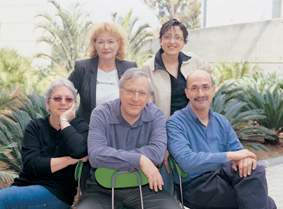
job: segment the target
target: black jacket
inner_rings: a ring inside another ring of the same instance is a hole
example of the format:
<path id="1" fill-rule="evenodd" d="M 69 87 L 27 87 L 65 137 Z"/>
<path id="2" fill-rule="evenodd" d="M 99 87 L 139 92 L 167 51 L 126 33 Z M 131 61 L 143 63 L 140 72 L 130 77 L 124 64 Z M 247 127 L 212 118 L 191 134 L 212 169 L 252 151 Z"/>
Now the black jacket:
<path id="1" fill-rule="evenodd" d="M 68 79 L 72 81 L 80 96 L 80 105 L 77 114 L 81 117 L 85 119 L 85 121 L 89 123 L 91 112 L 96 106 L 96 85 L 97 75 L 98 61 L 98 57 L 93 58 L 81 60 L 75 62 L 75 67 L 74 71 L 70 75 Z M 137 67 L 136 63 L 123 60 L 116 59 L 116 65 L 119 79 L 124 72 L 128 69 L 133 67 Z"/>

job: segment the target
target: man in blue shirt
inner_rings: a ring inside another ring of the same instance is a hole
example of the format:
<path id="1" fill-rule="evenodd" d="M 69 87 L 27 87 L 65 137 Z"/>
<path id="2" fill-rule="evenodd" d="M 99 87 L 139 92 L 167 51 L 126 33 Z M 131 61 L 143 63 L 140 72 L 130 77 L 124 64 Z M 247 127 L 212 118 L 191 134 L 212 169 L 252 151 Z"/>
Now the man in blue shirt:
<path id="1" fill-rule="evenodd" d="M 150 101 L 152 90 L 149 76 L 144 71 L 134 68 L 126 71 L 123 75 L 119 83 L 119 88 L 120 98 L 116 100 L 100 105 L 93 110 L 90 120 L 88 140 L 88 155 L 90 164 L 92 168 L 90 177 L 87 182 L 85 194 L 79 204 L 78 209 L 111 209 L 111 189 L 107 189 L 99 185 L 96 180 L 94 174 L 95 168 L 103 167 L 126 171 L 142 170 L 145 175 L 148 179 L 149 185 L 143 186 L 142 190 L 144 206 L 148 209 L 176 209 L 180 208 L 176 200 L 163 190 L 162 192 L 163 182 L 157 166 L 161 164 L 165 153 L 167 142 L 166 129 L 165 125 L 166 120 L 164 114 Z M 120 204 L 128 208 L 136 209 L 140 208 L 140 203 L 139 190 L 136 188 L 128 189 L 116 189 L 115 194 L 115 201 Z"/>
<path id="2" fill-rule="evenodd" d="M 184 204 L 192 209 L 274 209 L 276 208 L 275 202 L 267 195 L 267 186 L 264 167 L 257 166 L 256 155 L 250 151 L 243 148 L 235 132 L 226 118 L 219 114 L 210 110 L 210 106 L 212 101 L 215 89 L 214 83 L 210 74 L 205 71 L 198 70 L 190 74 L 187 79 L 186 95 L 190 102 L 188 106 L 178 111 L 171 117 L 167 123 L 168 142 L 169 152 L 177 162 L 182 169 L 188 174 L 183 183 L 184 199 Z"/>

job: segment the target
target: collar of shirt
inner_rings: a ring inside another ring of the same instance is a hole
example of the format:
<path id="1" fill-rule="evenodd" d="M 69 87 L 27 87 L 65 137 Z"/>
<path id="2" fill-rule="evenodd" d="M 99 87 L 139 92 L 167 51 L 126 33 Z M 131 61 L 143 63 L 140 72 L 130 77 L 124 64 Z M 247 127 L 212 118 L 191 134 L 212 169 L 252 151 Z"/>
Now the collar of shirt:
<path id="1" fill-rule="evenodd" d="M 122 117 L 120 108 L 121 104 L 120 99 L 115 99 L 117 100 L 114 100 L 111 108 L 112 116 L 110 120 L 110 123 L 113 124 L 128 124 L 129 126 L 129 123 Z M 141 114 L 140 118 L 132 125 L 130 126 L 135 127 L 141 126 L 144 122 L 149 122 L 153 120 L 154 120 L 153 114 L 152 114 L 150 110 L 150 106 L 154 104 L 151 102 L 149 102 L 142 111 Z"/>
<path id="2" fill-rule="evenodd" d="M 191 118 L 197 122 L 201 124 L 202 124 L 198 117 L 197 116 L 193 111 L 191 106 L 190 103 L 189 103 L 186 108 L 187 108 L 188 111 L 187 112 L 190 118 Z M 210 108 L 209 113 L 209 121 L 213 119 L 213 113 Z"/>
<path id="3" fill-rule="evenodd" d="M 162 59 L 162 56 L 161 56 L 163 52 L 164 52 L 162 48 L 161 47 L 157 53 L 156 53 L 154 61 L 154 70 L 158 69 L 165 70 L 166 70 L 165 66 Z M 178 56 L 179 64 L 179 70 L 183 62 L 185 62 L 192 58 L 191 57 L 187 55 L 182 52 L 180 52 Z"/>

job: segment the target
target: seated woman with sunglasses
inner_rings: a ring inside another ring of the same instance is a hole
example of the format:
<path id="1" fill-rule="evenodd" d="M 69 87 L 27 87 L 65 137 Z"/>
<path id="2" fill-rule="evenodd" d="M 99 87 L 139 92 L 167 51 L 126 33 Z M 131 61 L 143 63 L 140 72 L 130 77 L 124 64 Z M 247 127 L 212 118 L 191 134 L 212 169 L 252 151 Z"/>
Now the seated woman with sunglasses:
<path id="1" fill-rule="evenodd" d="M 0 190 L 0 209 L 34 209 L 38 208 L 53 209 L 69 209 L 76 193 L 76 183 L 74 176 L 75 165 L 80 159 L 84 161 L 87 160 L 87 137 L 88 127 L 87 123 L 80 119 L 75 117 L 75 112 L 77 91 L 69 80 L 65 79 L 61 79 L 53 82 L 47 92 L 46 97 L 46 107 L 49 113 L 47 117 L 33 120 L 28 124 L 25 130 L 22 146 L 22 153 L 23 168 L 11 187 Z"/>

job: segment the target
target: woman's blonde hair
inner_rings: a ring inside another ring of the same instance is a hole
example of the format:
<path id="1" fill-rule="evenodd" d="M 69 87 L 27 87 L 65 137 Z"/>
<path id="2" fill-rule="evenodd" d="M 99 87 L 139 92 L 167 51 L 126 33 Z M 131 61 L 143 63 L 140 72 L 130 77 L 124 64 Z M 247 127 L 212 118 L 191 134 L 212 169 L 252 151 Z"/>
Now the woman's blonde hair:
<path id="1" fill-rule="evenodd" d="M 125 33 L 122 28 L 118 25 L 114 23 L 110 22 L 104 22 L 94 26 L 90 35 L 89 54 L 90 57 L 96 57 L 97 55 L 97 51 L 95 47 L 95 43 L 98 36 L 102 33 L 107 32 L 111 34 L 116 37 L 119 44 L 119 48 L 116 57 L 119 59 L 124 59 L 126 55 L 127 39 L 127 37 Z"/>

